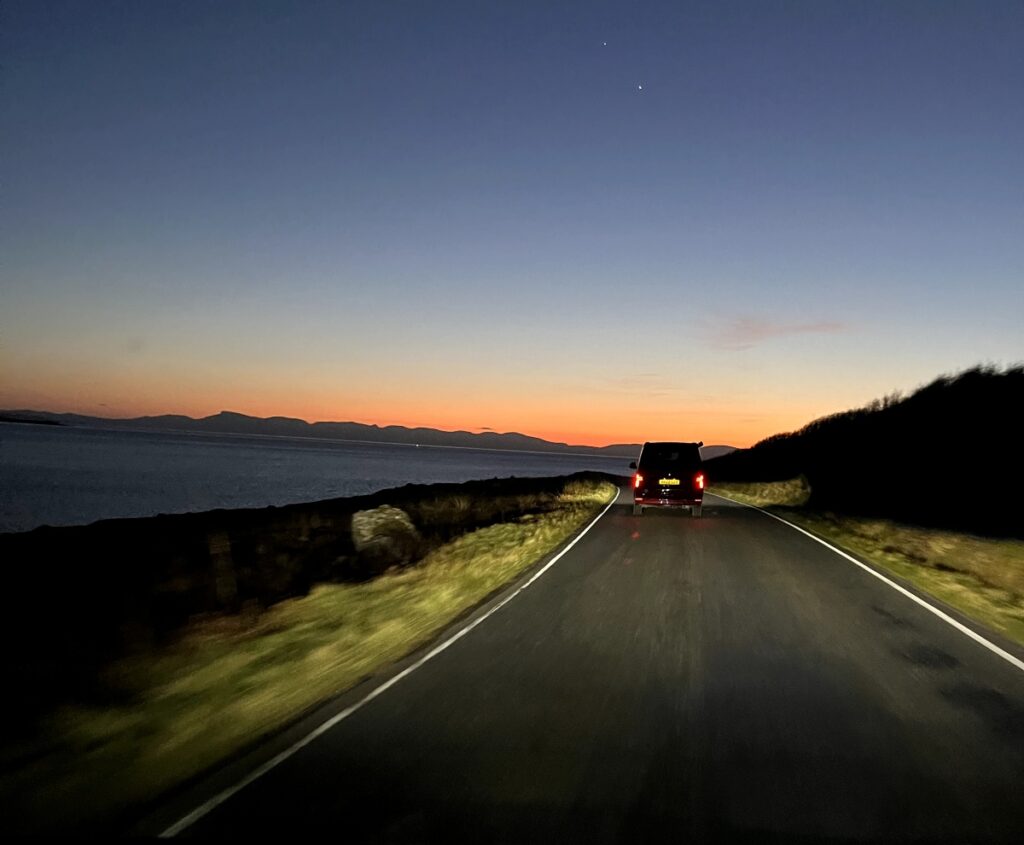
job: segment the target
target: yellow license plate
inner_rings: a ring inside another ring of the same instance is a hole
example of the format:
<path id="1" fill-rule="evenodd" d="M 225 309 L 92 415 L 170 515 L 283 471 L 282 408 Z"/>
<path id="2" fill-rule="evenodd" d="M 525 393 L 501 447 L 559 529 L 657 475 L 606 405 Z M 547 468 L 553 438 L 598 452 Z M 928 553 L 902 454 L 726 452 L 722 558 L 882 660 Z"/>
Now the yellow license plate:
<path id="1" fill-rule="evenodd" d="M 678 486 L 680 483 L 680 479 L 670 478 L 663 478 L 659 480 L 659 486 Z"/>

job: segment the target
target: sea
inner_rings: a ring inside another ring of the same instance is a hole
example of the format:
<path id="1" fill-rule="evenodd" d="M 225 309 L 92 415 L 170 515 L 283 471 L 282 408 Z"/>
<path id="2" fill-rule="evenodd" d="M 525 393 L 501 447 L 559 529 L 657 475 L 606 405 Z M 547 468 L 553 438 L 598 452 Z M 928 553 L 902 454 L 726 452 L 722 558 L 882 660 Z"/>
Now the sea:
<path id="1" fill-rule="evenodd" d="M 485 449 L 369 443 L 290 437 L 112 430 L 0 422 L 0 532 L 22 532 L 43 525 L 81 525 L 108 518 L 137 517 L 225 508 L 261 507 L 365 494 L 410 483 L 456 482 L 493 478 L 565 475 L 585 469 L 626 476 L 630 458 Z"/>

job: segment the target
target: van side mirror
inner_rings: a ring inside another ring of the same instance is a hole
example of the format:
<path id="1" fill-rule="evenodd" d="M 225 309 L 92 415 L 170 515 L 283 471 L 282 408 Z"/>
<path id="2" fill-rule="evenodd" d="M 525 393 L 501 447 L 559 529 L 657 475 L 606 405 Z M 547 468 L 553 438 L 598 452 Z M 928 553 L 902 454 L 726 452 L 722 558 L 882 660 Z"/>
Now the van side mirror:
<path id="1" fill-rule="evenodd" d="M 637 469 L 637 464 L 635 461 L 631 461 L 633 462 L 630 462 L 629 467 L 631 469 Z"/>

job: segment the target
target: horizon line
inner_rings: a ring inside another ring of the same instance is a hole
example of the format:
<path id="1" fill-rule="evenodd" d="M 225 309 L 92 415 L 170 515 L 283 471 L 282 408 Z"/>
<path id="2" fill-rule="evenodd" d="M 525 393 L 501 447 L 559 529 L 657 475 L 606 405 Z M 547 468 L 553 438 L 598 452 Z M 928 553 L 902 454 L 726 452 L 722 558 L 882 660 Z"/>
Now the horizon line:
<path id="1" fill-rule="evenodd" d="M 598 446 L 549 440 L 538 436 L 515 431 L 501 432 L 490 429 L 476 432 L 465 429 L 442 429 L 429 426 L 408 426 L 397 424 L 381 425 L 377 423 L 365 423 L 352 420 L 318 420 L 313 422 L 297 417 L 276 416 L 264 417 L 225 410 L 199 417 L 175 413 L 141 415 L 133 417 L 111 417 L 68 411 L 54 411 L 19 408 L 15 409 L 0 409 L 0 414 L 28 414 L 77 417 L 114 422 L 134 422 L 140 420 L 154 420 L 163 417 L 180 417 L 195 422 L 212 419 L 224 414 L 231 414 L 257 421 L 292 420 L 309 425 L 352 425 L 363 426 L 383 431 L 389 428 L 397 428 L 411 433 L 419 429 L 442 434 L 464 435 L 478 437 L 490 434 L 500 437 L 511 436 L 525 437 L 563 449 L 590 450 L 594 457 L 615 458 L 620 456 L 599 454 L 596 450 L 609 449 L 617 447 L 639 447 L 643 444 L 622 442 Z M 333 437 L 320 437 L 298 434 L 287 434 L 217 431 L 198 431 L 167 427 L 153 430 L 175 433 L 241 437 L 291 439 L 310 441 L 388 445 L 422 448 L 444 448 L 502 452 L 514 451 L 520 453 L 544 455 L 552 451 L 521 448 L 501 448 L 445 444 L 415 443 Z M 727 444 L 712 444 L 733 448 Z"/>

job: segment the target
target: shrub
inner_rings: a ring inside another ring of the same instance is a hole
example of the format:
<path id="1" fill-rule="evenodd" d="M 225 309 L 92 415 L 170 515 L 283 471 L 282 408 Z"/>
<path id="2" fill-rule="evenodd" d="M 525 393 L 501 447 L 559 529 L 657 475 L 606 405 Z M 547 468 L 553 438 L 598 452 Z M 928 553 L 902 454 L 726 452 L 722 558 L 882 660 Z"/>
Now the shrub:
<path id="1" fill-rule="evenodd" d="M 423 550 L 422 539 L 406 513 L 400 509 L 387 504 L 370 510 L 357 511 L 352 518 L 352 540 L 358 556 L 358 566 L 362 574 L 372 577 L 394 567 L 406 566 L 418 559 Z"/>

